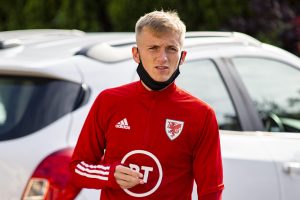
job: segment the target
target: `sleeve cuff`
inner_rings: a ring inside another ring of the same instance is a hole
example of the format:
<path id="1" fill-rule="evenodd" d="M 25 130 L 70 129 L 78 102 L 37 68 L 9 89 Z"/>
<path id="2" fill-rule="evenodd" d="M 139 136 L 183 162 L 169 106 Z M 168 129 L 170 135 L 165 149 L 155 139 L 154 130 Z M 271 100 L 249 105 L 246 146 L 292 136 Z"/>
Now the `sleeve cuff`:
<path id="1" fill-rule="evenodd" d="M 110 167 L 109 174 L 109 187 L 112 188 L 117 189 L 121 189 L 120 185 L 117 183 L 115 178 L 114 175 L 115 170 L 116 166 L 121 165 L 121 163 L 119 162 L 115 162 L 117 163 L 113 163 Z"/>

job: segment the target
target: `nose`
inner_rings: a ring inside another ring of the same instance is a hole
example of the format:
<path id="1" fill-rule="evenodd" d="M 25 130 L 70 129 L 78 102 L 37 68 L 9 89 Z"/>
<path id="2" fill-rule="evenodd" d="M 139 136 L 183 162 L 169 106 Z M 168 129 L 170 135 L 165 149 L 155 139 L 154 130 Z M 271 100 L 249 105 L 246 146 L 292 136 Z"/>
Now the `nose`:
<path id="1" fill-rule="evenodd" d="M 161 50 L 159 53 L 158 58 L 157 57 L 159 64 L 165 64 L 168 60 L 167 52 L 165 50 Z"/>

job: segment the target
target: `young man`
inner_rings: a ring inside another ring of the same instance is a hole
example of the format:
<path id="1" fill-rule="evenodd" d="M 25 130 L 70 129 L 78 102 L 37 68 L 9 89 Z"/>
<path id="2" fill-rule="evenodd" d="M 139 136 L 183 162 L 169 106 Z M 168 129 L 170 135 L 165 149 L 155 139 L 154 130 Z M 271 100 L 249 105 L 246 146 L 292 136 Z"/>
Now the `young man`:
<path id="1" fill-rule="evenodd" d="M 220 200 L 223 188 L 222 162 L 221 157 L 218 127 L 213 110 L 207 104 L 178 88 L 174 82 L 179 73 L 179 67 L 185 60 L 186 52 L 182 50 L 186 27 L 175 12 L 154 11 L 145 15 L 139 19 L 136 25 L 136 37 L 137 47 L 132 48 L 133 59 L 138 63 L 137 72 L 142 80 L 119 87 L 105 90 L 96 99 L 85 122 L 74 152 L 71 165 L 74 183 L 80 187 L 101 189 L 101 199 L 110 200 L 135 199 L 164 200 L 190 200 L 194 181 L 197 183 L 198 200 Z"/>

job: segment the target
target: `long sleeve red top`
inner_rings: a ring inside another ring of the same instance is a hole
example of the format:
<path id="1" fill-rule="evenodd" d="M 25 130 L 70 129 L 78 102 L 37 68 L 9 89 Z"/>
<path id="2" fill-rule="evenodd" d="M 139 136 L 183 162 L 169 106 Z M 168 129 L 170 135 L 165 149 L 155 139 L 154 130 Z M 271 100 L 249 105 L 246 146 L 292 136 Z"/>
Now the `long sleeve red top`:
<path id="1" fill-rule="evenodd" d="M 162 91 L 147 91 L 140 81 L 119 87 L 105 90 L 96 99 L 90 111 L 83 127 L 72 158 L 71 169 L 74 183 L 80 187 L 101 189 L 101 200 L 141 199 L 154 200 L 160 199 L 169 200 L 190 200 L 194 181 L 197 185 L 198 199 L 217 200 L 221 199 L 223 184 L 222 163 L 218 128 L 214 112 L 209 105 L 178 88 L 174 83 Z M 144 174 L 144 180 L 145 184 L 136 186 L 130 189 L 124 190 L 119 187 L 115 180 L 114 175 L 115 165 L 123 164 Z"/>

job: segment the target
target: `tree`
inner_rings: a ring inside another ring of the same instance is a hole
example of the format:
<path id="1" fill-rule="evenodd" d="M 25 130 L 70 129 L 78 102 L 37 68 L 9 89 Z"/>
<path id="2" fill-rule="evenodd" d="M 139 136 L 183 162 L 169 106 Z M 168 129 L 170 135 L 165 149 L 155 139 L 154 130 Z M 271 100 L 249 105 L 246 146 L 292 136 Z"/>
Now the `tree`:
<path id="1" fill-rule="evenodd" d="M 134 31 L 134 26 L 139 17 L 150 11 L 157 10 L 176 10 L 186 24 L 188 31 L 218 31 L 222 30 L 227 31 L 239 31 L 250 35 L 264 42 L 273 44 L 285 48 L 293 53 L 300 55 L 300 2 L 297 0 L 267 0 L 263 1 L 259 0 L 228 0 L 224 1 L 220 0 L 146 0 L 63 0 L 1 0 L 0 15 L 0 30 L 7 30 L 37 28 L 46 28 L 79 29 L 85 31 Z"/>

